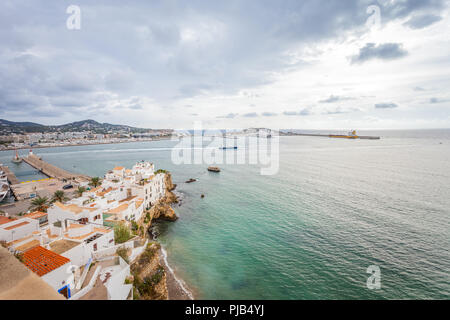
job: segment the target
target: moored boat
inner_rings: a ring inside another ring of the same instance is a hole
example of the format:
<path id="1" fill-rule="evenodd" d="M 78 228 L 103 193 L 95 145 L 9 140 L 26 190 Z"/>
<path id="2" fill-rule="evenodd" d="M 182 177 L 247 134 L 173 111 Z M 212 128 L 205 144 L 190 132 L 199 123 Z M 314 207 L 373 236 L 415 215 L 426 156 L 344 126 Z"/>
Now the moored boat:
<path id="1" fill-rule="evenodd" d="M 6 182 L 0 182 L 0 202 L 3 201 L 9 192 L 10 188 L 9 189 L 9 184 Z"/>
<path id="2" fill-rule="evenodd" d="M 11 162 L 18 164 L 16 163 L 20 163 L 22 162 L 22 158 L 19 157 L 17 149 L 14 157 L 11 161 L 13 161 Z"/>

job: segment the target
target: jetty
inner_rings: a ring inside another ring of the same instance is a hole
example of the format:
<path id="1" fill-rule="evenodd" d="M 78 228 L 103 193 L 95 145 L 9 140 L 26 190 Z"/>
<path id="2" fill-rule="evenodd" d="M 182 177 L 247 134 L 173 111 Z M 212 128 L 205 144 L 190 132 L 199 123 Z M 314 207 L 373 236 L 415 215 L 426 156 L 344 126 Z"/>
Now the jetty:
<path id="1" fill-rule="evenodd" d="M 379 140 L 382 138 L 378 136 L 361 136 L 356 133 L 357 132 L 353 130 L 347 134 L 324 134 L 304 133 L 296 133 L 290 132 L 285 135 L 294 136 L 298 136 L 319 137 L 336 138 L 347 139 L 352 139 L 373 140 Z"/>
<path id="2" fill-rule="evenodd" d="M 0 171 L 3 171 L 6 175 L 8 180 L 11 185 L 18 184 L 19 184 L 19 181 L 13 172 L 11 172 L 8 166 L 0 166 Z"/>
<path id="3" fill-rule="evenodd" d="M 23 161 L 38 170 L 42 173 L 51 178 L 62 180 L 75 180 L 86 181 L 90 180 L 90 177 L 86 175 L 74 173 L 65 170 L 57 167 L 44 161 L 39 157 L 30 152 L 28 156 L 23 158 Z"/>

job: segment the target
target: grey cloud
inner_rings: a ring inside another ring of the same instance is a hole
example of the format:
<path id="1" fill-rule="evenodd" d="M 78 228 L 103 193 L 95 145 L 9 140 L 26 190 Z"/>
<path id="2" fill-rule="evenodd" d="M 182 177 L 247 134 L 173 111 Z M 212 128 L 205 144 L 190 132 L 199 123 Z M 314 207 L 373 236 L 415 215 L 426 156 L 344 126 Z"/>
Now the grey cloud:
<path id="1" fill-rule="evenodd" d="M 442 17 L 437 15 L 431 14 L 425 14 L 423 15 L 418 15 L 413 17 L 406 22 L 405 25 L 413 29 L 420 29 L 425 28 L 433 24 L 442 20 Z"/>
<path id="2" fill-rule="evenodd" d="M 332 95 L 329 98 L 322 100 L 319 101 L 319 103 L 332 103 L 342 101 L 351 100 L 354 98 L 348 97 L 344 97 Z"/>
<path id="3" fill-rule="evenodd" d="M 442 99 L 434 97 L 432 98 L 430 98 L 430 103 L 433 104 L 443 103 L 449 101 L 448 99 Z"/>
<path id="4" fill-rule="evenodd" d="M 244 114 L 243 117 L 252 118 L 258 117 L 258 114 L 256 112 L 252 112 L 250 113 Z"/>
<path id="5" fill-rule="evenodd" d="M 240 114 L 236 113 L 229 113 L 229 114 L 222 116 L 218 116 L 215 118 L 219 118 L 232 119 L 238 116 Z"/>
<path id="6" fill-rule="evenodd" d="M 406 56 L 409 53 L 403 49 L 402 44 L 396 43 L 387 43 L 378 45 L 374 43 L 368 43 L 362 48 L 361 48 L 358 54 L 351 57 L 351 64 L 360 64 L 368 61 L 377 59 L 382 60 L 392 60 L 401 58 Z"/>
<path id="7" fill-rule="evenodd" d="M 306 108 L 299 111 L 300 112 L 291 111 L 287 111 L 283 112 L 283 115 L 288 116 L 307 116 L 311 114 L 311 111 L 308 109 Z"/>
<path id="8" fill-rule="evenodd" d="M 397 104 L 393 103 L 378 103 L 380 104 L 375 104 L 375 108 L 378 109 L 390 109 L 397 108 L 398 106 Z"/>
<path id="9" fill-rule="evenodd" d="M 262 115 L 264 117 L 271 117 L 279 115 L 277 113 L 267 112 L 263 112 Z"/>
<path id="10" fill-rule="evenodd" d="M 139 110 L 143 109 L 142 105 L 138 104 L 133 104 L 129 106 L 129 108 L 135 110 Z"/>
<path id="11" fill-rule="evenodd" d="M 412 89 L 415 91 L 425 91 L 427 90 L 419 86 L 417 86 Z"/>
<path id="12" fill-rule="evenodd" d="M 274 72 L 282 73 L 292 67 L 285 54 L 292 49 L 312 47 L 321 42 L 354 34 L 365 28 L 367 6 L 373 2 L 368 0 L 322 0 L 284 1 L 282 5 L 272 0 L 224 1 L 147 1 L 129 0 L 126 6 L 117 1 L 101 0 L 95 2 L 84 0 L 76 1 L 82 10 L 82 28 L 78 31 L 68 31 L 65 27 L 67 2 L 59 2 L 15 0 L 0 2 L 0 109 L 7 113 L 19 106 L 30 113 L 37 108 L 53 108 L 73 113 L 95 105 L 101 93 L 107 93 L 104 100 L 112 105 L 134 96 L 149 97 L 160 105 L 173 105 L 173 101 L 182 98 L 194 98 L 205 93 L 234 94 L 244 89 L 248 99 L 260 98 L 252 90 L 255 86 L 270 83 Z M 404 0 L 390 2 L 383 7 L 383 23 L 388 23 L 396 19 L 419 15 L 426 10 L 438 11 L 444 7 L 444 0 Z M 382 59 L 393 57 L 382 50 L 374 55 L 373 48 L 360 59 L 370 59 L 378 54 Z M 39 52 L 35 56 L 23 52 Z"/>

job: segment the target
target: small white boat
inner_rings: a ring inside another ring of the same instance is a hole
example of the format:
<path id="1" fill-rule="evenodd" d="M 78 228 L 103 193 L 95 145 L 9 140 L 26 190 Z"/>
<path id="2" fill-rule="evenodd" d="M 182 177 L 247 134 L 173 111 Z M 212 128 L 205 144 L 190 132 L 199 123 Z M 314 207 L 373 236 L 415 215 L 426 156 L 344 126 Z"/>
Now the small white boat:
<path id="1" fill-rule="evenodd" d="M 4 198 L 8 195 L 10 188 L 9 189 L 9 184 L 4 182 L 0 182 L 0 202 L 4 200 Z"/>
<path id="2" fill-rule="evenodd" d="M 11 161 L 12 161 L 12 162 L 17 164 L 22 162 L 22 158 L 19 157 L 17 149 L 15 155 Z"/>
<path id="3" fill-rule="evenodd" d="M 6 173 L 4 171 L 0 170 L 0 183 L 8 183 L 8 179 Z"/>

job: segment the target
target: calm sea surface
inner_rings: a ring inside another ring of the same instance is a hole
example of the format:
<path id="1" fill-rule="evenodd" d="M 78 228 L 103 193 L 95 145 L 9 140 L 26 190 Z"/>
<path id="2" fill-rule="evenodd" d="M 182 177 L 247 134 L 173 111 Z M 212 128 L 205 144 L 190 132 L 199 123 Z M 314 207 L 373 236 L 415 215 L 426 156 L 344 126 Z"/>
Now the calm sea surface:
<path id="1" fill-rule="evenodd" d="M 171 160 L 171 150 L 178 142 L 168 141 L 41 149 L 35 150 L 44 160 L 68 170 L 102 177 L 107 170 L 117 165 L 131 166 L 137 161 L 145 159 L 154 162 L 156 167 L 171 170 L 183 203 L 175 209 L 180 218 L 176 223 L 159 223 L 160 240 L 167 251 L 169 263 L 192 290 L 197 298 L 208 299 L 367 299 L 450 298 L 450 129 L 420 131 L 364 132 L 383 136 L 381 141 L 348 140 L 308 137 L 280 137 L 280 171 L 274 176 L 261 176 L 258 165 L 220 165 L 223 171 L 219 174 L 208 173 L 205 165 L 174 165 Z M 13 151 L 0 152 L 0 162 L 9 165 L 21 181 L 44 178 L 26 164 L 17 165 L 10 163 Z M 366 288 L 367 269 L 372 264 L 381 268 L 381 289 L 372 291 Z M 190 178 L 198 178 L 197 182 L 190 184 L 184 182 Z M 232 152 L 249 152 L 241 149 Z"/>

